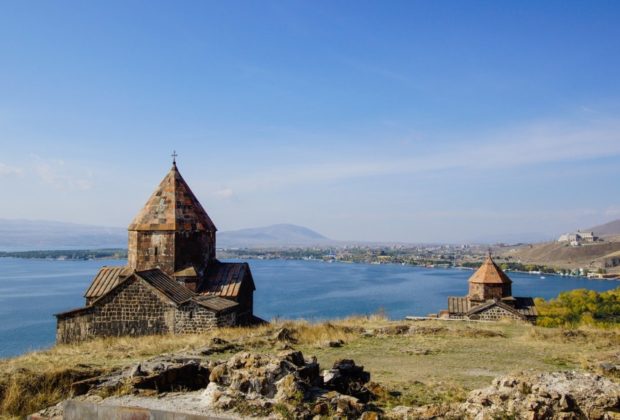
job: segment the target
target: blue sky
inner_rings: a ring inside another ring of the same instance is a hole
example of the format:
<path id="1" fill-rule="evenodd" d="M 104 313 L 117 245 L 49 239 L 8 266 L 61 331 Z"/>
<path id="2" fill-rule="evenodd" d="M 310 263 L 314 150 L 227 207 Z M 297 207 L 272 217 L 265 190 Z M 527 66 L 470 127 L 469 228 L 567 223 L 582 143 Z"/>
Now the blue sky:
<path id="1" fill-rule="evenodd" d="M 180 170 L 221 231 L 283 222 L 301 224 L 336 239 L 396 241 L 459 241 L 535 234 L 545 236 L 620 218 L 620 2 L 530 1 L 401 1 L 219 1 L 1 2 L 0 14 L 0 218 L 46 219 L 125 227 L 170 167 L 170 151 L 177 149 Z"/>

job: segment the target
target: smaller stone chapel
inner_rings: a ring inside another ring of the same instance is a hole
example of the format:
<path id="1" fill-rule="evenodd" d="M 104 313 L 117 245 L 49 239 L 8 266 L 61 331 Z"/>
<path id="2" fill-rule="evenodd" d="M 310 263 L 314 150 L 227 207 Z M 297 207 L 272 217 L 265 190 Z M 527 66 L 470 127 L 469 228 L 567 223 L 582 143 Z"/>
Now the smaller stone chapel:
<path id="1" fill-rule="evenodd" d="M 172 167 L 128 228 L 128 265 L 101 268 L 85 293 L 85 307 L 57 314 L 57 343 L 66 343 L 79 341 L 98 336 L 199 333 L 222 326 L 247 325 L 263 321 L 253 315 L 253 295 L 255 287 L 250 267 L 247 263 L 226 263 L 216 260 L 216 227 L 179 172 L 175 160 Z"/>
<path id="2" fill-rule="evenodd" d="M 534 322 L 537 316 L 537 312 L 532 297 L 512 297 L 512 281 L 501 268 L 496 265 L 489 253 L 482 265 L 469 279 L 469 292 L 467 296 L 461 297 L 448 297 L 448 310 L 444 310 L 439 313 L 438 318 L 495 321 L 506 318 Z"/>

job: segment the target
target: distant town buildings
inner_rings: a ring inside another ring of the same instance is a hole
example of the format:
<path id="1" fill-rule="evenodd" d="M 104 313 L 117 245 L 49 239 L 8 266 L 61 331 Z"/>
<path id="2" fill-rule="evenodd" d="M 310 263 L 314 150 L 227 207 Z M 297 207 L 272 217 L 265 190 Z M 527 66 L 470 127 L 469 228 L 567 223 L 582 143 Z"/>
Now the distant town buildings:
<path id="1" fill-rule="evenodd" d="M 578 231 L 574 233 L 567 233 L 562 235 L 558 238 L 558 242 L 563 242 L 568 243 L 572 246 L 579 246 L 585 243 L 593 243 L 599 241 L 600 238 L 595 235 L 594 232 L 584 232 Z"/>
<path id="2" fill-rule="evenodd" d="M 448 309 L 439 313 L 439 318 L 494 321 L 506 318 L 534 322 L 537 316 L 537 312 L 532 297 L 512 297 L 512 281 L 495 263 L 489 253 L 486 259 L 477 271 L 469 278 L 469 292 L 467 296 L 461 297 L 448 297 Z"/>

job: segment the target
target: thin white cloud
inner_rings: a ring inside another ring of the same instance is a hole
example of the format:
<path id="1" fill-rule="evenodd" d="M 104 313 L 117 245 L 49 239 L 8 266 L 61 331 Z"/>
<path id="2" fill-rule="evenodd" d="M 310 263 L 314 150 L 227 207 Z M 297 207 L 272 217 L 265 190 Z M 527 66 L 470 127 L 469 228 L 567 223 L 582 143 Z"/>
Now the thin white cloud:
<path id="1" fill-rule="evenodd" d="M 580 161 L 620 155 L 620 123 L 614 121 L 578 127 L 570 124 L 542 123 L 486 135 L 475 140 L 464 139 L 454 142 L 454 146 L 446 150 L 409 157 L 392 159 L 351 161 L 343 160 L 335 162 L 301 165 L 288 165 L 254 174 L 242 179 L 230 180 L 228 187 L 236 191 L 253 191 L 261 189 L 272 189 L 305 184 L 363 177 L 423 173 L 450 170 L 459 170 L 466 171 L 505 168 L 512 168 L 572 161 Z"/>
<path id="2" fill-rule="evenodd" d="M 18 167 L 8 165 L 1 162 L 0 163 L 0 176 L 4 177 L 13 176 L 19 176 L 23 174 L 23 169 Z"/>
<path id="3" fill-rule="evenodd" d="M 64 160 L 54 159 L 45 159 L 38 156 L 33 156 L 33 171 L 41 182 L 59 190 L 88 190 L 93 189 L 92 172 L 72 168 L 65 164 Z"/>
<path id="4" fill-rule="evenodd" d="M 225 188 L 214 192 L 214 195 L 220 198 L 229 199 L 233 197 L 234 197 L 234 192 L 232 189 L 228 188 Z"/>

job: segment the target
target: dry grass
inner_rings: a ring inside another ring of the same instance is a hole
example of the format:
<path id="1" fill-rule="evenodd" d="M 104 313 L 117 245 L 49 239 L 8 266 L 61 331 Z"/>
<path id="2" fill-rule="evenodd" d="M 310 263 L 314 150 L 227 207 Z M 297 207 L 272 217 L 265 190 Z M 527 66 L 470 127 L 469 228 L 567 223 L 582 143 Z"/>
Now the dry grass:
<path id="1" fill-rule="evenodd" d="M 551 242 L 516 247 L 507 249 L 502 252 L 502 257 L 511 257 L 513 261 L 520 261 L 526 264 L 538 264 L 552 267 L 568 269 L 574 269 L 578 267 L 586 267 L 595 268 L 595 262 L 601 259 L 608 254 L 616 252 L 620 250 L 620 241 L 610 238 L 606 238 L 606 241 L 577 247 L 571 247 L 567 243 Z"/>
<path id="2" fill-rule="evenodd" d="M 386 401 L 390 405 L 452 401 L 462 399 L 468 390 L 488 385 L 493 377 L 519 370 L 533 369 L 543 371 L 582 368 L 613 354 L 620 344 L 620 330 L 581 329 L 577 330 L 547 329 L 516 323 L 475 324 L 437 321 L 391 322 L 379 316 L 351 318 L 315 324 L 303 321 L 278 321 L 271 324 L 252 328 L 228 328 L 201 335 L 129 337 L 100 339 L 74 345 L 60 345 L 45 351 L 33 352 L 16 358 L 0 361 L 0 416 L 26 415 L 69 397 L 70 384 L 76 380 L 114 370 L 141 360 L 165 353 L 191 351 L 206 346 L 216 336 L 236 343 L 250 351 L 272 352 L 282 345 L 273 339 L 283 327 L 291 331 L 292 346 L 303 351 L 306 356 L 316 355 L 324 369 L 340 358 L 351 358 L 371 372 L 373 380 L 394 391 Z M 346 344 L 339 348 L 329 347 L 326 342 L 341 340 Z M 212 357 L 225 358 L 227 354 L 217 354 Z"/>

